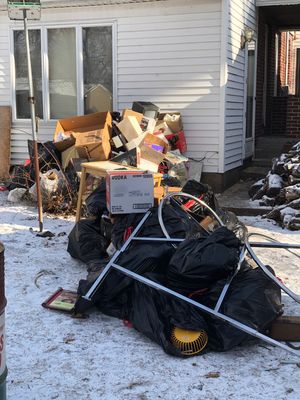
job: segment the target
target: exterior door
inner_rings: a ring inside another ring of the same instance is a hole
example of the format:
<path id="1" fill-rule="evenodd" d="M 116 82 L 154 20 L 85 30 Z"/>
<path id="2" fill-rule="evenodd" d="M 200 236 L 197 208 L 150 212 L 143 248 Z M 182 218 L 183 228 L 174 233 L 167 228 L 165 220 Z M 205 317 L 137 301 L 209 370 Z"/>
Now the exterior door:
<path id="1" fill-rule="evenodd" d="M 246 45 L 245 50 L 245 80 L 244 111 L 244 159 L 251 157 L 254 153 L 254 142 L 255 120 L 255 103 L 256 69 L 256 53 L 255 42 L 251 42 Z"/>

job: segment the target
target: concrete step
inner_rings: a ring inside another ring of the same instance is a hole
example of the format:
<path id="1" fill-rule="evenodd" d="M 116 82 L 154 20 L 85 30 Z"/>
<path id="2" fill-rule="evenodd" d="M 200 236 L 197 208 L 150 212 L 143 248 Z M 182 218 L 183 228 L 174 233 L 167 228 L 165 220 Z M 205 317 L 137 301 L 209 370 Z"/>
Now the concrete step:
<path id="1" fill-rule="evenodd" d="M 266 167 L 267 166 L 258 166 L 252 165 L 242 170 L 241 173 L 240 178 L 243 180 L 258 180 L 264 178 L 270 170 L 271 168 L 270 166 Z"/>
<path id="2" fill-rule="evenodd" d="M 291 147 L 298 140 L 287 136 L 277 136 L 273 135 L 273 136 L 267 135 L 269 136 L 260 136 L 256 137 L 255 142 L 255 158 L 260 159 L 266 158 L 271 159 L 278 156 L 283 153 L 288 151 Z"/>
<path id="3" fill-rule="evenodd" d="M 252 202 L 249 196 L 248 191 L 254 181 L 248 180 L 250 181 L 240 181 L 235 184 L 223 192 L 224 193 L 217 194 L 217 198 L 220 205 L 224 210 L 235 212 L 234 213 L 239 216 L 256 216 L 263 215 L 267 213 L 271 210 L 271 207 L 263 207 L 259 206 L 258 202 Z"/>
<path id="4" fill-rule="evenodd" d="M 258 167 L 262 167 L 271 169 L 272 165 L 272 159 L 264 158 L 258 158 L 254 157 L 256 158 L 252 160 L 251 165 L 252 166 Z"/>

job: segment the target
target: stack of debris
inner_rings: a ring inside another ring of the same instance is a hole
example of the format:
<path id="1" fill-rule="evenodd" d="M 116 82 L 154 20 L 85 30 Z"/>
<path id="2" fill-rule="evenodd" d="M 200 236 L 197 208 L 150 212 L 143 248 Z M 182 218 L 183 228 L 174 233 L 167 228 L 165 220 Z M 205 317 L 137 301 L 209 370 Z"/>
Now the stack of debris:
<path id="1" fill-rule="evenodd" d="M 115 112 L 99 112 L 82 116 L 76 116 L 58 120 L 54 134 L 53 142 L 40 143 L 38 151 L 39 155 L 40 175 L 44 211 L 57 212 L 73 211 L 76 204 L 81 172 L 81 166 L 82 162 L 104 161 L 109 160 L 113 163 L 134 167 L 152 173 L 161 172 L 167 180 L 168 184 L 172 186 L 180 186 L 186 182 L 188 176 L 187 163 L 188 159 L 181 154 L 187 150 L 180 112 L 161 113 L 158 107 L 152 103 L 146 102 L 134 102 L 131 110 L 126 108 L 122 114 Z M 14 167 L 7 185 L 9 190 L 21 188 L 21 195 L 25 194 L 35 200 L 35 178 L 32 145 L 29 140 L 29 149 L 30 159 L 23 166 Z M 89 191 L 95 188 L 99 182 L 92 179 L 88 181 Z M 11 193 L 9 199 L 13 199 L 15 193 Z"/>
<path id="2" fill-rule="evenodd" d="M 109 200 L 106 204 L 106 188 L 103 183 L 86 201 L 95 219 L 83 219 L 76 223 L 69 236 L 68 251 L 72 257 L 79 259 L 87 264 L 88 278 L 79 282 L 78 295 L 85 296 L 108 263 L 113 261 L 124 268 L 206 306 L 214 309 L 224 286 L 233 275 L 239 262 L 241 247 L 238 232 L 245 229 L 233 214 L 222 212 L 218 206 L 216 198 L 207 186 L 195 181 L 188 181 L 181 191 L 201 199 L 218 213 L 227 227 L 220 227 L 207 213 L 207 208 L 197 204 L 194 200 L 171 201 L 163 206 L 163 220 L 170 237 L 183 240 L 178 246 L 161 238 L 165 238 L 158 217 L 158 207 L 150 208 L 150 215 L 138 232 L 139 241 L 131 240 L 131 236 L 146 215 L 136 210 L 130 214 L 112 214 L 108 212 Z M 94 294 L 91 302 L 80 296 L 75 305 L 75 312 L 82 315 L 91 307 L 95 306 L 103 313 L 119 318 L 159 344 L 169 354 L 177 356 L 191 356 L 211 350 L 218 351 L 226 351 L 250 338 L 246 333 L 207 314 L 177 298 L 173 298 L 148 285 L 134 280 L 118 271 L 111 270 Z M 279 288 L 258 268 L 253 269 L 248 262 L 244 260 L 241 270 L 232 282 L 219 311 L 261 332 L 267 332 L 273 322 L 282 311 Z"/>
<path id="3" fill-rule="evenodd" d="M 273 159 L 272 168 L 264 179 L 260 180 L 250 187 L 249 194 L 252 200 L 260 200 L 260 205 L 265 205 L 275 207 L 263 217 L 269 218 L 278 222 L 282 226 L 292 230 L 300 230 L 300 141 L 291 148 L 288 153 L 279 155 L 280 157 Z"/>

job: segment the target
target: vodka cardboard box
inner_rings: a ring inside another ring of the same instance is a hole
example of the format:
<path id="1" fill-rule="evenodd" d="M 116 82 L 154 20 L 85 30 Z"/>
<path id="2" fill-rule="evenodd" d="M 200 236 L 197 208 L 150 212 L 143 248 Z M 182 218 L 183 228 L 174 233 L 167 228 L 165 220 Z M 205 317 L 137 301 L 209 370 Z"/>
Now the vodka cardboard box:
<path id="1" fill-rule="evenodd" d="M 141 171 L 120 171 L 108 171 L 106 179 L 106 193 L 107 207 L 110 213 L 114 214 L 143 213 L 152 207 L 154 203 L 154 181 L 152 173 L 145 173 Z"/>

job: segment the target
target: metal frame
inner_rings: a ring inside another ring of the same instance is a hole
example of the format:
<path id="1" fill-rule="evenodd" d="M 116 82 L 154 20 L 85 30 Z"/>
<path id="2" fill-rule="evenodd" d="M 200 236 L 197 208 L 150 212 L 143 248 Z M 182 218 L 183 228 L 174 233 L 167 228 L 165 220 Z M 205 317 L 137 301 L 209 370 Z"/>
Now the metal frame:
<path id="1" fill-rule="evenodd" d="M 163 198 L 159 205 L 158 214 L 159 223 L 166 238 L 159 238 L 139 237 L 138 234 L 145 223 L 152 213 L 150 210 L 145 214 L 123 246 L 113 256 L 102 272 L 85 295 L 81 297 L 92 302 L 92 298 L 107 276 L 111 269 L 117 270 L 127 276 L 164 293 L 186 302 L 206 313 L 212 316 L 228 323 L 236 328 L 241 330 L 250 335 L 262 340 L 271 345 L 279 347 L 299 357 L 300 351 L 292 348 L 285 344 L 271 338 L 244 324 L 220 312 L 220 309 L 226 295 L 228 289 L 233 279 L 239 271 L 247 251 L 257 264 L 266 274 L 272 280 L 291 297 L 298 302 L 300 302 L 300 298 L 290 290 L 277 279 L 270 272 L 260 261 L 255 254 L 247 238 L 241 249 L 239 261 L 237 267 L 232 276 L 230 276 L 223 288 L 218 300 L 214 308 L 208 307 L 145 277 L 127 269 L 118 264 L 118 259 L 121 254 L 126 251 L 132 242 L 137 241 L 160 242 L 169 242 L 176 246 L 176 244 L 181 242 L 185 239 L 171 238 L 164 225 L 162 212 L 163 206 L 167 200 L 173 197 L 180 196 L 190 198 L 194 200 L 207 209 L 216 219 L 220 226 L 224 226 L 219 216 L 204 202 L 193 196 L 183 193 L 172 193 Z M 286 248 L 291 245 L 285 244 Z M 276 245 L 279 246 L 281 244 L 277 242 Z M 300 246 L 293 248 L 300 248 Z"/>

